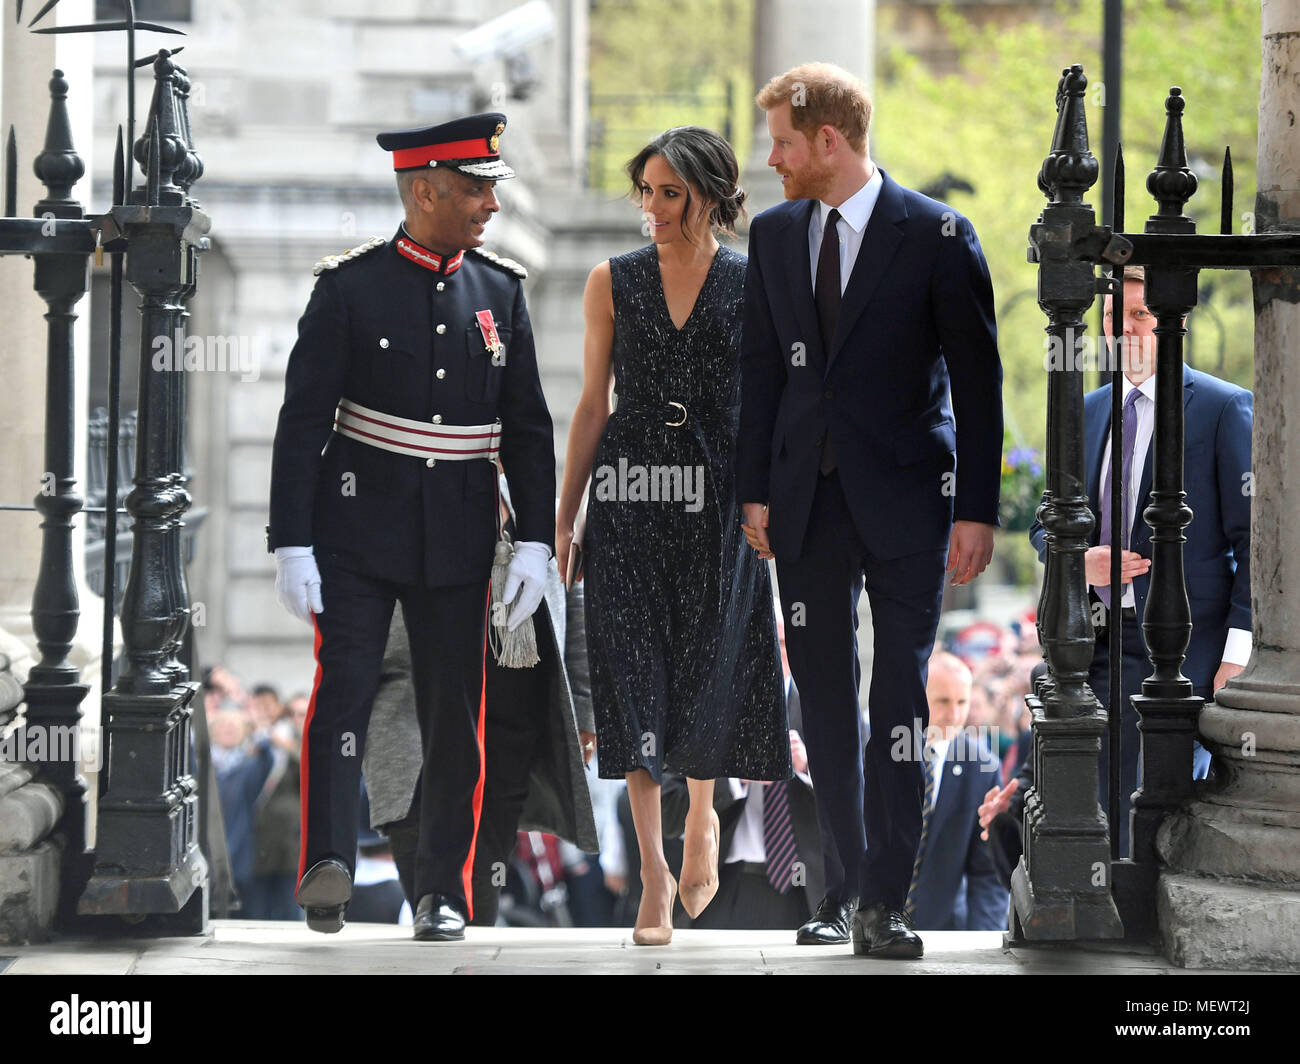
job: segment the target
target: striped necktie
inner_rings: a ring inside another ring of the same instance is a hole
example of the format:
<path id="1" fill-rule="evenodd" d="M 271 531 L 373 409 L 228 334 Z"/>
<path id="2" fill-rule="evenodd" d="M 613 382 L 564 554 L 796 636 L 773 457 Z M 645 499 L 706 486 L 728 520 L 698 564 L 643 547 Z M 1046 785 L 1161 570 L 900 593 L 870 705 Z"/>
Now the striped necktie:
<path id="1" fill-rule="evenodd" d="M 935 787 L 938 768 L 932 749 L 927 745 L 923 758 L 923 768 L 925 784 L 922 828 L 904 912 L 910 918 L 914 916 L 916 904 L 914 895 L 926 848 L 935 795 Z"/>
<path id="2" fill-rule="evenodd" d="M 1128 550 L 1131 536 L 1129 512 L 1129 502 L 1131 491 L 1131 475 L 1134 456 L 1137 422 L 1136 402 L 1143 394 L 1138 387 L 1133 387 L 1126 398 L 1122 409 L 1121 432 L 1122 456 L 1121 460 L 1122 540 L 1121 550 Z M 1111 465 L 1108 461 L 1097 490 L 1101 497 L 1101 505 L 1099 545 L 1110 545 L 1113 504 L 1110 482 Z M 1093 588 L 1098 597 L 1108 609 L 1112 607 L 1111 586 L 1104 585 Z"/>
<path id="3" fill-rule="evenodd" d="M 768 883 L 780 894 L 786 894 L 792 887 L 792 871 L 797 855 L 797 847 L 793 832 L 789 806 L 787 785 L 786 781 L 775 781 L 763 788 L 763 835 L 766 857 Z"/>

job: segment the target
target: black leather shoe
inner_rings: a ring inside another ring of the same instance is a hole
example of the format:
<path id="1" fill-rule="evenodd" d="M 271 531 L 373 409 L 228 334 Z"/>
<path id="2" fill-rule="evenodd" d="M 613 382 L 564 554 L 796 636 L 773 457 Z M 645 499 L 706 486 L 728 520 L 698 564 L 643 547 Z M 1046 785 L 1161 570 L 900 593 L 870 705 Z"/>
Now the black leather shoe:
<path id="1" fill-rule="evenodd" d="M 902 910 L 888 908 L 881 902 L 863 909 L 858 909 L 853 915 L 851 923 L 851 935 L 854 955 L 902 959 L 920 959 L 923 955 L 923 945 L 910 920 Z"/>
<path id="2" fill-rule="evenodd" d="M 422 941 L 442 941 L 463 939 L 466 922 L 466 918 L 458 903 L 446 895 L 434 893 L 420 897 L 414 919 L 414 939 Z"/>
<path id="3" fill-rule="evenodd" d="M 796 937 L 797 944 L 841 944 L 850 942 L 850 921 L 857 907 L 857 899 L 853 898 L 837 903 L 829 897 L 823 898 L 816 911 L 798 930 Z"/>
<path id="4" fill-rule="evenodd" d="M 323 933 L 336 933 L 343 927 L 347 902 L 351 898 L 352 886 L 351 875 L 347 867 L 341 860 L 332 857 L 315 863 L 303 876 L 296 893 L 297 904 L 306 910 L 307 924 L 310 929 Z"/>

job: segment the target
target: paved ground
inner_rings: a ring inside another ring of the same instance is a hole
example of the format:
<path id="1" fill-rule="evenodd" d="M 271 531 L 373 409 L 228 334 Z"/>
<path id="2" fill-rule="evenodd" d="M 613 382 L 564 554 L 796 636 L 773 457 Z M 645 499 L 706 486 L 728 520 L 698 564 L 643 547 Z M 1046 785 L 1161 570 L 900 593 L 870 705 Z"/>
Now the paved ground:
<path id="1" fill-rule="evenodd" d="M 5 974 L 158 975 L 193 974 L 687 974 L 1071 974 L 1194 974 L 1169 966 L 1159 954 L 1106 947 L 1087 949 L 1048 947 L 1004 949 L 1000 932 L 926 932 L 926 957 L 914 963 L 853 958 L 848 947 L 797 947 L 787 933 L 678 931 L 669 947 L 637 947 L 625 929 L 470 929 L 462 943 L 415 943 L 406 927 L 352 924 L 333 937 L 311 933 L 301 924 L 214 920 L 211 933 L 204 937 L 143 940 L 62 941 L 27 947 L 0 947 L 0 968 Z"/>

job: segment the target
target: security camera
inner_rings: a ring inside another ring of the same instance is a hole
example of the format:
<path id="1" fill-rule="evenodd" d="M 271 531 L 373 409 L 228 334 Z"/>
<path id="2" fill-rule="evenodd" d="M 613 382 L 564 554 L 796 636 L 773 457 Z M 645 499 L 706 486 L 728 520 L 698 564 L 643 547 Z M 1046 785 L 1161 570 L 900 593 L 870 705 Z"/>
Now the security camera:
<path id="1" fill-rule="evenodd" d="M 550 37 L 555 32 L 555 19 L 550 4 L 543 0 L 530 0 L 521 6 L 514 8 L 462 35 L 453 41 L 453 49 L 460 58 L 470 63 L 477 63 L 517 53 L 532 43 Z"/>

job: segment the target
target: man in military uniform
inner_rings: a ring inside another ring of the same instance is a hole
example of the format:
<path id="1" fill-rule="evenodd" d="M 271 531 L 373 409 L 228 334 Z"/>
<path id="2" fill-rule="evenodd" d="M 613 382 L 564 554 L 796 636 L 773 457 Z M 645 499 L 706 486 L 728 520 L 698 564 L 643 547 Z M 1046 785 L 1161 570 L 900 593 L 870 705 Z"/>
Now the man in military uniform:
<path id="1" fill-rule="evenodd" d="M 484 784 L 484 680 L 490 573 L 498 531 L 497 458 L 502 464 L 515 505 L 518 535 L 503 594 L 511 630 L 524 621 L 540 603 L 553 546 L 555 481 L 552 424 L 541 389 L 519 265 L 481 249 L 484 226 L 499 208 L 494 183 L 515 175 L 498 157 L 505 116 L 493 112 L 428 128 L 379 134 L 379 146 L 392 152 L 406 220 L 391 242 L 377 239 L 317 264 L 318 279 L 291 352 L 274 446 L 268 547 L 276 554 L 277 596 L 288 610 L 315 627 L 316 678 L 303 739 L 301 766 L 303 827 L 297 898 L 314 930 L 338 931 L 351 892 L 364 738 L 396 600 L 401 602 L 412 653 L 413 678 L 424 753 L 415 876 L 417 939 L 459 939 L 473 912 L 471 878 Z"/>

